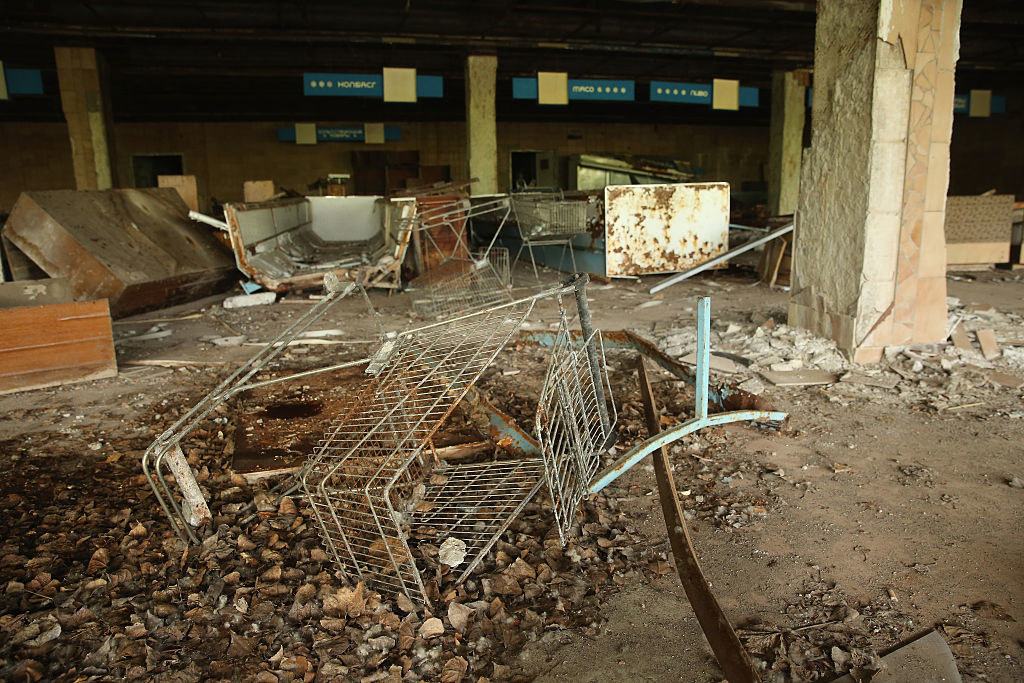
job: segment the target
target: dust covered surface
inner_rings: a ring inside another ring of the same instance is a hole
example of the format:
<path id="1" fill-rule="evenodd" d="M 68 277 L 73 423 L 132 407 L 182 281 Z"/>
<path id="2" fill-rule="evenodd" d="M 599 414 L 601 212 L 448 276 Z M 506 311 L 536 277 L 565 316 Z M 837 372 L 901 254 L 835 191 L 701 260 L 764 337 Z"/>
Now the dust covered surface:
<path id="1" fill-rule="evenodd" d="M 165 313 L 171 335 L 119 346 L 122 375 L 116 379 L 2 397 L 0 500 L 0 675 L 15 680 L 528 680 L 722 680 L 675 574 L 651 466 L 645 462 L 583 505 L 572 542 L 562 548 L 544 495 L 536 497 L 467 582 L 456 587 L 452 570 L 423 557 L 432 606 L 379 599 L 370 588 L 342 580 L 321 547 L 307 504 L 296 497 L 273 504 L 263 482 L 251 485 L 231 470 L 238 410 L 276 426 L 288 420 L 263 413 L 275 405 L 315 405 L 298 416 L 303 429 L 261 434 L 261 448 L 278 435 L 289 449 L 303 448 L 313 424 L 334 410 L 329 389 L 313 382 L 223 407 L 202 423 L 184 447 L 215 514 L 201 546 L 188 548 L 173 535 L 140 472 L 139 459 L 152 440 L 215 385 L 231 366 L 130 367 L 124 361 L 175 357 L 229 363 L 245 359 L 255 348 L 213 344 L 211 338 L 229 334 L 255 341 L 270 339 L 308 303 L 229 311 L 208 302 Z M 938 627 L 966 680 L 1020 680 L 1024 614 L 1022 519 L 1021 391 L 990 380 L 992 371 L 1020 376 L 1024 284 L 1008 275 L 949 283 L 967 329 L 993 328 L 1005 354 L 991 362 L 948 347 L 892 351 L 878 367 L 855 369 L 820 343 L 784 326 L 785 295 L 736 276 L 714 275 L 681 283 L 646 308 L 648 282 L 591 286 L 595 323 L 604 329 L 630 329 L 657 342 L 676 358 L 689 354 L 696 296 L 713 296 L 714 346 L 748 361 L 730 380 L 760 382 L 758 370 L 785 363 L 855 376 L 827 385 L 779 388 L 762 381 L 761 394 L 792 415 L 782 433 L 730 424 L 673 444 L 669 459 L 703 569 L 766 680 L 822 680 L 843 671 L 877 669 L 878 652 L 927 627 Z M 514 345 L 504 352 L 479 383 L 490 399 L 530 430 L 545 357 L 542 349 Z M 619 420 L 619 454 L 645 435 L 632 353 L 610 352 L 609 359 Z M 273 372 L 358 358 L 370 345 L 346 344 L 289 348 Z M 666 427 L 692 415 L 692 390 L 656 370 L 652 377 Z M 372 340 L 375 328 L 356 302 L 344 302 L 326 324 L 344 329 L 348 340 Z M 408 297 L 372 293 L 372 299 L 391 328 L 411 325 Z M 465 414 L 452 421 L 457 440 L 477 438 Z M 254 501 L 260 515 L 241 527 L 239 508 Z M 146 333 L 155 323 L 141 321 L 117 331 Z M 517 287 L 533 279 L 520 268 Z M 862 374 L 888 381 L 864 384 Z"/>

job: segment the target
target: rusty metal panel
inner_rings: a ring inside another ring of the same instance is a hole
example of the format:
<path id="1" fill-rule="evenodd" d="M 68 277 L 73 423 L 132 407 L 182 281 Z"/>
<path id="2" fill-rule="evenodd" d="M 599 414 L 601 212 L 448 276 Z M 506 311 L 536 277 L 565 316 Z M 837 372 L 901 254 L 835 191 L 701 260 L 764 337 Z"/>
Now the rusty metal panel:
<path id="1" fill-rule="evenodd" d="M 108 299 L 113 316 L 122 316 L 203 297 L 225 288 L 234 278 L 234 266 L 226 250 L 207 229 L 189 220 L 187 207 L 176 190 L 168 188 L 25 192 L 18 198 L 2 234 L 51 277 L 64 277 L 69 280 L 76 300 Z"/>
<path id="2" fill-rule="evenodd" d="M 679 184 L 608 186 L 605 191 L 606 276 L 619 276 L 669 273 L 685 270 L 728 251 L 728 234 L 730 195 L 728 183 L 686 183 Z"/>

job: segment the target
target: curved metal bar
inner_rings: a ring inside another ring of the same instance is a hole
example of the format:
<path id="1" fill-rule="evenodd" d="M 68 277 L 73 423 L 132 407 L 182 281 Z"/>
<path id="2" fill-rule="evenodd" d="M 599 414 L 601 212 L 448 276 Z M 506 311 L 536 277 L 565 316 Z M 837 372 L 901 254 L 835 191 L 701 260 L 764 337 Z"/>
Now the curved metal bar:
<path id="1" fill-rule="evenodd" d="M 635 446 L 621 458 L 596 476 L 588 492 L 592 494 L 599 492 L 648 455 L 661 447 L 665 446 L 705 427 L 744 421 L 772 422 L 781 424 L 789 417 L 786 412 L 768 411 L 734 411 L 694 418 L 654 436 Z"/>

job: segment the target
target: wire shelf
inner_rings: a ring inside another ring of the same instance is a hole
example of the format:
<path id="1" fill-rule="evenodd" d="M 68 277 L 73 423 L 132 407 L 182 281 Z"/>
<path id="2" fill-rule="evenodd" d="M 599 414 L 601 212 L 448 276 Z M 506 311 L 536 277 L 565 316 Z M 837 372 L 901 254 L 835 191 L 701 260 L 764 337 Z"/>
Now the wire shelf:
<path id="1" fill-rule="evenodd" d="M 508 249 L 493 246 L 488 252 L 475 252 L 470 259 L 450 259 L 410 282 L 410 288 L 414 290 L 413 308 L 416 313 L 431 318 L 446 318 L 511 301 L 511 282 Z"/>
<path id="2" fill-rule="evenodd" d="M 547 239 L 564 239 L 587 232 L 587 224 L 586 220 L 587 202 L 580 200 L 567 200 L 557 197 L 531 195 L 529 196 L 512 196 L 511 202 L 522 239 L 535 242 Z"/>
<path id="3" fill-rule="evenodd" d="M 439 543 L 449 538 L 454 538 L 465 543 L 468 562 L 457 580 L 463 581 L 479 563 L 501 535 L 543 484 L 543 463 L 539 458 L 451 466 L 444 469 L 435 469 L 424 497 L 413 512 L 412 531 L 414 538 Z"/>
<path id="4" fill-rule="evenodd" d="M 605 396 L 612 396 L 600 331 L 595 331 L 589 339 L 573 339 L 563 311 L 539 401 L 535 427 L 544 462 L 546 480 L 549 488 L 556 522 L 563 545 L 573 524 L 577 508 L 587 493 L 590 483 L 600 464 L 600 454 L 614 429 L 616 418 L 614 401 L 607 401 L 611 406 L 609 424 L 603 424 L 594 378 L 588 358 L 587 345 L 593 340 L 598 352 L 599 376 L 606 386 Z"/>
<path id="5" fill-rule="evenodd" d="M 414 511 L 427 493 L 427 481 L 435 465 L 425 446 L 469 388 L 519 328 L 534 306 L 533 298 L 399 334 L 385 342 L 367 368 L 374 375 L 348 412 L 332 424 L 312 456 L 302 480 L 326 548 L 347 576 L 366 581 L 383 594 L 403 593 L 410 597 L 427 596 L 407 541 Z"/>

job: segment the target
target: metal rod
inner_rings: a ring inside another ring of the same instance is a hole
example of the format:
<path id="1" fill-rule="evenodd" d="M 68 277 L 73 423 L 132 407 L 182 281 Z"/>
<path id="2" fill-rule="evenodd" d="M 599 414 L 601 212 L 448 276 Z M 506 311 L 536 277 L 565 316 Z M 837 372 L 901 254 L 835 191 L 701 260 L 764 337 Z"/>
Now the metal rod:
<path id="1" fill-rule="evenodd" d="M 573 283 L 581 330 L 583 338 L 586 342 L 586 350 L 589 368 L 594 385 L 595 397 L 603 431 L 606 437 L 606 443 L 601 445 L 603 451 L 615 444 L 611 434 L 611 424 L 607 409 L 607 404 L 594 331 L 586 293 L 586 287 L 589 281 L 589 274 L 578 274 Z"/>
<path id="2" fill-rule="evenodd" d="M 710 333 L 710 297 L 703 297 L 698 300 L 697 315 L 698 319 L 697 336 L 695 400 L 695 417 L 702 419 L 706 418 L 708 414 L 708 398 L 710 351 L 709 341 Z"/>
<path id="3" fill-rule="evenodd" d="M 704 418 L 694 418 L 660 433 L 635 446 L 621 458 L 597 475 L 591 484 L 588 493 L 598 493 L 656 449 L 674 442 L 689 434 L 706 427 L 736 422 L 747 421 L 782 423 L 787 419 L 787 412 L 743 410 L 709 415 Z"/>
<path id="4" fill-rule="evenodd" d="M 727 680 L 733 683 L 756 683 L 760 681 L 752 662 L 714 595 L 702 571 L 687 528 L 673 478 L 666 448 L 662 446 L 651 453 L 659 491 L 659 497 L 678 576 L 703 632 L 711 647 Z M 660 416 L 643 358 L 638 358 L 638 373 L 647 429 L 651 436 L 660 431 Z"/>
<path id="5" fill-rule="evenodd" d="M 753 240 L 708 261 L 673 276 L 651 288 L 648 293 L 653 294 L 726 261 L 731 258 L 755 248 L 793 231 L 795 224 L 790 224 L 763 236 Z"/>

